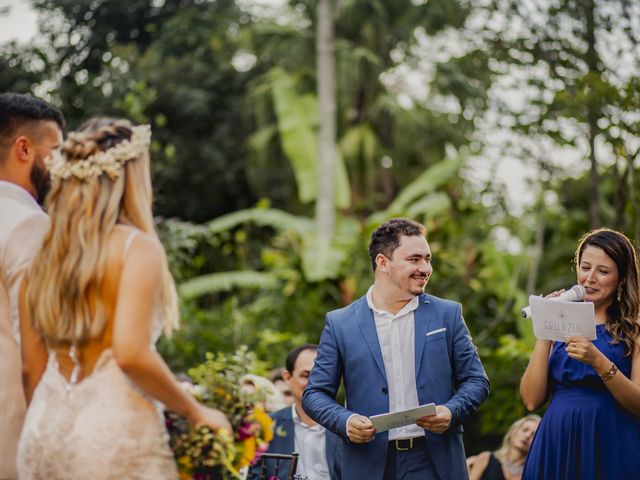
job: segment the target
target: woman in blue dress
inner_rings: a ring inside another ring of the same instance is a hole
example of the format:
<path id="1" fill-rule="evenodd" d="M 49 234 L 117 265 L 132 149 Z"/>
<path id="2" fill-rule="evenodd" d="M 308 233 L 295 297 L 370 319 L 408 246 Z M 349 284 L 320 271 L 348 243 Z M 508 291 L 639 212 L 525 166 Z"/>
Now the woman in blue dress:
<path id="1" fill-rule="evenodd" d="M 566 479 L 595 480 L 640 480 L 640 325 L 638 320 L 640 300 L 640 284 L 638 259 L 633 245 L 623 233 L 607 229 L 598 229 L 587 234 L 581 239 L 576 252 L 577 280 L 587 290 L 584 300 L 594 304 L 597 339 L 592 342 L 584 337 L 568 337 L 566 342 L 537 341 L 521 383 L 520 394 L 528 410 L 537 410 L 551 396 L 550 404 L 536 433 L 522 475 L 522 480 L 562 480 Z"/>

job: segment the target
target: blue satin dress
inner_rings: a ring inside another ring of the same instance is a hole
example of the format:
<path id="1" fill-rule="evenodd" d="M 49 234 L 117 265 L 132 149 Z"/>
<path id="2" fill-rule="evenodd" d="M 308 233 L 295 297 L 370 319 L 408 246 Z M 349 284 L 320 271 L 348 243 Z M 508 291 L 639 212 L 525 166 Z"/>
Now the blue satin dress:
<path id="1" fill-rule="evenodd" d="M 554 342 L 549 361 L 549 385 L 552 397 L 549 406 L 535 435 L 523 471 L 521 480 L 640 480 L 640 419 L 621 407 L 592 367 L 568 356 L 563 342 Z M 610 344 L 612 339 L 604 325 L 597 325 L 595 346 L 617 365 L 619 372 L 630 378 L 631 356 L 624 356 L 624 343 Z"/>

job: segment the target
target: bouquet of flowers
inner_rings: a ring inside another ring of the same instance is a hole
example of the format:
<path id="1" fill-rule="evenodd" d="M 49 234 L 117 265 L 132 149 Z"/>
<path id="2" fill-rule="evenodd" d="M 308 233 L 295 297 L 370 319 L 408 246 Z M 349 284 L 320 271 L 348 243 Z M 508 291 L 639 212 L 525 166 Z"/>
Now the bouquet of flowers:
<path id="1" fill-rule="evenodd" d="M 240 470 L 256 461 L 266 450 L 273 436 L 271 427 L 272 421 L 260 403 L 264 401 L 260 392 L 252 392 L 241 388 L 241 378 L 248 373 L 255 360 L 254 356 L 248 352 L 246 347 L 242 347 L 231 356 L 220 353 L 216 355 L 208 353 L 205 362 L 189 370 L 188 374 L 193 383 L 186 383 L 185 387 L 201 402 L 208 406 L 219 409 L 226 414 L 233 427 L 233 432 L 214 432 L 207 427 L 193 428 L 186 419 L 172 412 L 165 412 L 166 423 L 170 438 L 170 444 L 175 456 L 181 480 L 229 480 L 241 478 Z"/>

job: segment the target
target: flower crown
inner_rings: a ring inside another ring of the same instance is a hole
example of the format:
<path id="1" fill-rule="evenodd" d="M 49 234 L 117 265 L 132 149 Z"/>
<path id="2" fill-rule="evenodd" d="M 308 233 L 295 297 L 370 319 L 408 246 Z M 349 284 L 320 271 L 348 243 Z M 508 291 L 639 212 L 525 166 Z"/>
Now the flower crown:
<path id="1" fill-rule="evenodd" d="M 132 133 L 130 140 L 125 140 L 110 148 L 105 151 L 100 151 L 91 155 L 85 159 L 69 163 L 60 149 L 55 150 L 44 162 L 49 170 L 52 179 L 66 179 L 73 177 L 83 180 L 100 176 L 104 172 L 113 180 L 119 177 L 124 164 L 128 161 L 137 158 L 149 149 L 151 137 L 151 125 L 139 125 L 131 128 Z"/>

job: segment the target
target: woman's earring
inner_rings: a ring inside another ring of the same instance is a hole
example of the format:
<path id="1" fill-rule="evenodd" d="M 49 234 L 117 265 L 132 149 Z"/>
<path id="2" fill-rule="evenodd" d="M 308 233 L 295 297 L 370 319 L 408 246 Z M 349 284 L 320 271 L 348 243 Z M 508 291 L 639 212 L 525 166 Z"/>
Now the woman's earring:
<path id="1" fill-rule="evenodd" d="M 617 302 L 620 303 L 621 299 L 622 288 L 622 284 L 620 284 L 617 289 Z"/>

